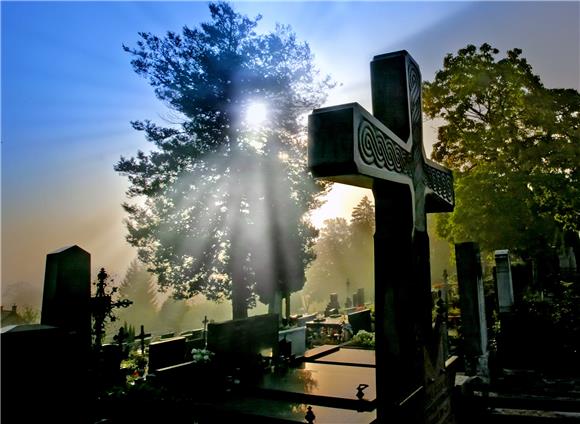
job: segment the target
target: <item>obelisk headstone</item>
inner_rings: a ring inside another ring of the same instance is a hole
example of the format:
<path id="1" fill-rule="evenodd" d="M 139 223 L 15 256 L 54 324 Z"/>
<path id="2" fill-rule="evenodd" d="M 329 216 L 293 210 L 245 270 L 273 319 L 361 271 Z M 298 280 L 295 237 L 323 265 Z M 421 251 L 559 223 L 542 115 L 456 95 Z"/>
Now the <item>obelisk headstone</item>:
<path id="1" fill-rule="evenodd" d="M 497 250 L 494 252 L 496 265 L 495 270 L 498 304 L 500 313 L 509 313 L 512 311 L 514 303 L 514 295 L 512 279 L 510 256 L 508 250 Z"/>
<path id="2" fill-rule="evenodd" d="M 41 316 L 41 324 L 54 326 L 67 331 L 80 347 L 79 355 L 82 351 L 89 352 L 91 344 L 91 318 L 90 301 L 91 295 L 90 254 L 76 245 L 60 249 L 47 255 Z"/>
<path id="3" fill-rule="evenodd" d="M 465 366 L 466 374 L 472 376 L 479 376 L 485 379 L 489 378 L 488 359 L 488 337 L 481 263 L 479 246 L 471 241 L 455 245 L 457 271 L 461 316 Z"/>

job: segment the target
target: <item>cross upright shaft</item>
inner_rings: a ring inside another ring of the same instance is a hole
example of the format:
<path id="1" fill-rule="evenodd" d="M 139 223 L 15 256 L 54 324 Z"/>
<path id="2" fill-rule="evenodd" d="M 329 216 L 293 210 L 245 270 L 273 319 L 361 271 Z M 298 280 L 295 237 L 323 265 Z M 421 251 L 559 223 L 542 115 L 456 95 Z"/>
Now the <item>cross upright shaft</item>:
<path id="1" fill-rule="evenodd" d="M 454 205 L 453 184 L 450 171 L 426 159 L 422 141 L 421 78 L 418 65 L 405 50 L 375 57 L 371 65 L 371 75 L 374 116 L 355 103 L 314 110 L 309 117 L 309 166 L 315 177 L 372 189 L 375 199 L 376 221 L 375 244 L 375 315 L 377 382 L 377 416 L 379 422 L 419 423 L 424 421 L 424 404 L 403 401 L 424 386 L 424 347 L 431 344 L 431 305 L 429 259 L 429 244 L 426 229 L 426 213 L 451 211 Z"/>

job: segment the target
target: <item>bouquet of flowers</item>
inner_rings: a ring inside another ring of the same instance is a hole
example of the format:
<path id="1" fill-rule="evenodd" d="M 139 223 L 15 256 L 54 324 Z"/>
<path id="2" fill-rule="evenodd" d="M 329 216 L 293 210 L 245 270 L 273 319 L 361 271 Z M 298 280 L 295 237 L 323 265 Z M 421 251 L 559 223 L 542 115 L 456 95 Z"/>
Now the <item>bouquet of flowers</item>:
<path id="1" fill-rule="evenodd" d="M 198 349 L 195 348 L 191 350 L 192 355 L 192 359 L 194 363 L 203 364 L 207 364 L 211 362 L 215 354 L 215 353 L 208 350 L 204 348 Z"/>

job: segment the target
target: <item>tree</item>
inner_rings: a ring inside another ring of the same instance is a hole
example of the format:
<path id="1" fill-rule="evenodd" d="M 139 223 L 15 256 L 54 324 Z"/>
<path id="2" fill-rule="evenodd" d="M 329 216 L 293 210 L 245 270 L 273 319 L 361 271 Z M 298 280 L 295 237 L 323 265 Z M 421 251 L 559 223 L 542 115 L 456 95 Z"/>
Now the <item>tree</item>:
<path id="1" fill-rule="evenodd" d="M 315 247 L 316 254 L 316 258 L 311 264 L 307 271 L 307 283 L 305 287 L 305 291 L 312 300 L 327 301 L 330 293 L 337 292 L 341 298 L 346 293 L 343 289 L 345 281 L 349 278 L 348 261 L 348 257 L 350 237 L 350 230 L 348 222 L 343 218 L 334 218 L 325 220 Z"/>
<path id="2" fill-rule="evenodd" d="M 40 313 L 39 311 L 28 306 L 26 306 L 23 311 L 20 315 L 23 323 L 30 324 L 34 324 L 39 323 L 40 319 Z"/>
<path id="3" fill-rule="evenodd" d="M 211 3 L 211 21 L 195 29 L 184 27 L 181 35 L 169 31 L 164 38 L 142 32 L 136 47 L 123 47 L 133 58 L 131 63 L 136 73 L 148 79 L 158 97 L 176 114 L 175 123 L 164 128 L 147 120 L 132 123 L 156 148 L 149 153 L 138 152 L 136 157 L 122 158 L 114 168 L 130 180 L 128 196 L 139 201 L 123 205 L 129 216 L 127 223 L 129 243 L 138 248 L 139 257 L 157 277 L 161 290 L 172 289 L 174 298 L 190 298 L 201 293 L 211 300 L 232 299 L 234 319 L 244 317 L 257 298 L 270 305 L 277 302 L 276 294 L 299 290 L 304 282 L 304 268 L 313 258 L 312 245 L 317 232 L 303 217 L 306 211 L 318 205 L 317 195 L 323 186 L 314 184 L 308 176 L 304 152 L 304 126 L 300 121 L 302 116 L 323 102 L 326 90 L 332 86 L 328 78 L 320 78 L 307 43 L 300 43 L 288 26 L 277 25 L 273 32 L 261 35 L 254 32 L 260 17 L 253 19 L 237 14 L 227 3 Z M 264 125 L 255 125 L 267 114 Z"/>
<path id="4" fill-rule="evenodd" d="M 498 50 L 484 43 L 479 49 L 471 45 L 445 57 L 442 70 L 437 72 L 433 81 L 425 83 L 423 93 L 425 114 L 431 118 L 443 118 L 446 123 L 439 128 L 438 141 L 434 146 L 433 157 L 454 171 L 456 203 L 455 211 L 438 219 L 438 232 L 451 242 L 477 241 L 484 250 L 510 248 L 525 259 L 537 256 L 549 245 L 558 231 L 580 230 L 580 183 L 578 165 L 580 154 L 580 95 L 576 90 L 546 89 L 518 49 L 508 51 L 505 58 L 497 60 Z"/>
<path id="5" fill-rule="evenodd" d="M 364 288 L 369 294 L 366 296 L 374 295 L 374 244 L 373 240 L 375 229 L 375 210 L 374 205 L 368 197 L 364 196 L 361 200 L 354 208 L 351 214 L 349 248 L 348 257 L 350 282 L 353 290 L 349 290 L 346 295 L 351 296 L 357 288 Z"/>
<path id="6" fill-rule="evenodd" d="M 177 300 L 169 297 L 161 306 L 159 312 L 156 324 L 155 329 L 164 332 L 162 333 L 172 332 L 178 334 L 185 329 L 185 318 L 190 309 L 190 307 L 185 300 Z"/>
<path id="7" fill-rule="evenodd" d="M 307 283 L 305 287 L 308 296 L 319 301 L 327 301 L 329 294 L 334 292 L 338 294 L 341 301 L 352 294 L 356 289 L 361 288 L 373 292 L 374 284 L 374 250 L 373 239 L 375 218 L 373 203 L 365 195 L 352 211 L 350 224 L 345 218 L 337 218 L 326 220 L 316 244 L 316 258 L 307 271 Z"/>
<path id="8" fill-rule="evenodd" d="M 145 265 L 136 259 L 131 262 L 124 278 L 118 289 L 120 295 L 134 302 L 129 308 L 122 310 L 118 313 L 117 321 L 121 324 L 126 323 L 134 327 L 139 329 L 142 324 L 146 329 L 150 329 L 154 326 L 157 316 L 157 309 L 156 292 L 153 277 L 147 270 Z"/>
<path id="9" fill-rule="evenodd" d="M 364 196 L 358 204 L 353 209 L 351 216 L 351 225 L 358 228 L 363 232 L 366 233 L 372 237 L 374 233 L 375 229 L 375 214 L 374 205 L 367 196 Z"/>

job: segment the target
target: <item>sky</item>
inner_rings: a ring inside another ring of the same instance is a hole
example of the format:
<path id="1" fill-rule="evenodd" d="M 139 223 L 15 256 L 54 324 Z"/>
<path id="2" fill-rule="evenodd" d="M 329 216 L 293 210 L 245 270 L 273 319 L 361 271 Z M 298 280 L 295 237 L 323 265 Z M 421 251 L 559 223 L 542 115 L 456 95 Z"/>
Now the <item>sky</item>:
<path id="1" fill-rule="evenodd" d="M 159 35 L 210 20 L 206 2 L 0 2 L 1 23 L 1 280 L 3 305 L 14 302 L 18 291 L 42 286 L 46 254 L 75 243 L 92 254 L 93 278 L 101 266 L 120 279 L 136 252 L 125 241 L 124 213 L 121 207 L 129 184 L 112 169 L 121 156 L 134 156 L 138 149 L 147 151 L 151 148 L 129 121 L 147 119 L 163 124 L 172 114 L 156 97 L 147 82 L 132 71 L 129 55 L 122 50 L 122 45 L 134 46 L 141 31 Z M 357 101 L 370 111 L 370 83 L 369 64 L 374 55 L 406 49 L 421 67 L 423 80 L 432 80 L 436 71 L 441 68 L 444 56 L 470 44 L 489 43 L 503 52 L 518 47 L 547 87 L 580 89 L 580 2 L 389 2 L 309 1 L 277 2 L 232 2 L 237 11 L 250 16 L 263 15 L 258 31 L 272 31 L 276 22 L 291 25 L 299 40 L 308 42 L 319 68 L 341 84 L 329 94 L 326 106 Z M 350 215 L 350 210 L 366 192 L 338 185 L 324 207 L 312 216 L 318 226 L 326 217 Z M 428 154 L 435 139 L 436 122 L 424 122 L 425 145 Z"/>

